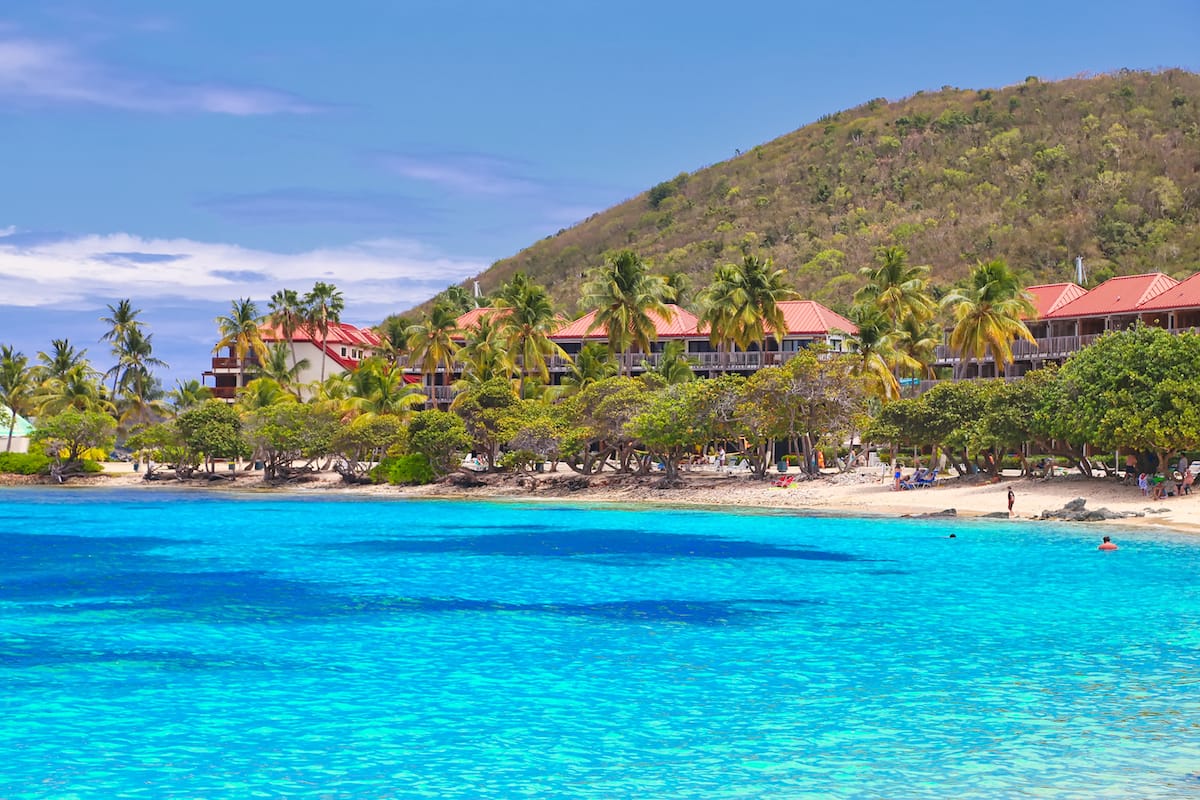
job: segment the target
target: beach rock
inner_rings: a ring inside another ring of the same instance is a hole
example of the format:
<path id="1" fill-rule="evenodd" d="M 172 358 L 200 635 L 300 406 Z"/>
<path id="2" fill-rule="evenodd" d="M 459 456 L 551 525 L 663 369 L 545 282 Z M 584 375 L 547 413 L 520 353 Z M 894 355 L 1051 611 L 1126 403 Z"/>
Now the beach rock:
<path id="1" fill-rule="evenodd" d="M 982 518 L 1007 519 L 1010 517 L 1009 512 L 992 512 L 981 515 Z"/>
<path id="2" fill-rule="evenodd" d="M 941 518 L 956 517 L 957 515 L 956 509 L 951 508 L 936 512 L 929 512 L 913 515 L 910 516 L 913 518 Z"/>
<path id="3" fill-rule="evenodd" d="M 1082 498 L 1076 498 L 1057 510 L 1044 510 L 1039 519 L 1053 519 L 1067 521 L 1100 521 L 1144 516 L 1143 512 L 1115 512 L 1105 508 L 1090 510 L 1085 509 L 1086 500 Z"/>

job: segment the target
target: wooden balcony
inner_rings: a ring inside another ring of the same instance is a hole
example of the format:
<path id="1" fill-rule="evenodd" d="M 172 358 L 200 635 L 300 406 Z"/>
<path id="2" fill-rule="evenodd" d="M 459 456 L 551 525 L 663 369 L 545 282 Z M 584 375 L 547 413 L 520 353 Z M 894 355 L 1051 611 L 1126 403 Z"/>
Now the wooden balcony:
<path id="1" fill-rule="evenodd" d="M 207 387 L 212 391 L 214 399 L 231 400 L 235 398 L 237 389 L 236 387 Z"/>

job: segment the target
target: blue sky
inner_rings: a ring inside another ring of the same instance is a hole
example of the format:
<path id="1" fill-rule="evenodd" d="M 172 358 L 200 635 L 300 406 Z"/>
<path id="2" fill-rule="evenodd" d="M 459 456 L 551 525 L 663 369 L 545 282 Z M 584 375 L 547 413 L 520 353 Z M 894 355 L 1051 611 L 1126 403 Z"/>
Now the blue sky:
<path id="1" fill-rule="evenodd" d="M 238 296 L 264 301 L 279 287 L 306 291 L 317 279 L 334 282 L 346 296 L 345 321 L 370 325 L 488 267 L 492 262 L 685 170 L 691 171 L 873 97 L 898 98 L 944 85 L 980 88 L 1127 68 L 1199 67 L 1200 5 L 1191 0 L 977 4 L 952 2 L 756 3 L 536 0 L 522 2 L 366 0 L 162 3 L 158 0 L 50 0 L 0 6 L 0 340 L 32 354 L 67 335 L 105 370 L 110 359 L 100 339 L 105 304 L 131 297 L 154 335 L 157 353 L 171 364 L 164 381 L 200 376 L 216 336 L 213 321 Z"/>

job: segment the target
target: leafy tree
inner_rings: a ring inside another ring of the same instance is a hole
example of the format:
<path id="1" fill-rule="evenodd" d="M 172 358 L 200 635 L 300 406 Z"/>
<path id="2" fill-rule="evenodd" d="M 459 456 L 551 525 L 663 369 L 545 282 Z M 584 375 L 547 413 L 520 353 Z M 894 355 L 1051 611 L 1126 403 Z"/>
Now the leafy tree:
<path id="1" fill-rule="evenodd" d="M 427 410 L 416 413 L 407 430 L 407 449 L 412 453 L 419 453 L 426 456 L 435 473 L 439 475 L 446 475 L 457 466 L 462 452 L 470 446 L 471 438 L 462 419 L 454 414 L 437 410 Z"/>
<path id="2" fill-rule="evenodd" d="M 305 459 L 304 470 L 312 469 L 316 461 L 332 452 L 333 440 L 340 424 L 337 416 L 329 410 L 318 405 L 284 402 L 256 409 L 244 419 L 244 429 L 247 438 L 264 461 L 264 478 L 271 481 L 292 475 L 294 461 Z"/>
<path id="3" fill-rule="evenodd" d="M 555 469 L 561 453 L 564 434 L 569 428 L 557 407 L 539 402 L 524 402 L 516 411 L 512 425 L 512 433 L 507 444 L 512 461 L 512 465 L 527 472 L 534 464 L 546 461 L 551 462 L 551 472 Z"/>
<path id="4" fill-rule="evenodd" d="M 54 474 L 61 477 L 69 474 L 80 467 L 84 453 L 93 448 L 109 450 L 115 441 L 115 420 L 107 414 L 98 411 L 82 410 L 71 407 L 56 415 L 40 418 L 32 438 L 44 446 L 48 455 L 55 459 L 57 467 Z"/>
<path id="5" fill-rule="evenodd" d="M 216 353 L 227 347 L 231 347 L 238 364 L 239 376 L 238 386 L 245 386 L 246 360 L 251 353 L 261 363 L 267 360 L 266 346 L 261 335 L 260 325 L 262 321 L 255 303 L 249 298 L 232 301 L 230 314 L 216 318 L 220 339 L 212 351 Z"/>
<path id="6" fill-rule="evenodd" d="M 582 289 L 581 307 L 586 311 L 597 311 L 589 331 L 600 329 L 606 330 L 610 352 L 614 356 L 628 352 L 635 347 L 642 353 L 650 352 L 650 342 L 656 338 L 655 316 L 669 320 L 673 314 L 664 301 L 672 293 L 662 276 L 648 275 L 644 262 L 631 250 L 621 250 L 613 255 L 604 266 L 591 270 Z"/>
<path id="7" fill-rule="evenodd" d="M 496 467 L 499 448 L 513 435 L 519 422 L 520 400 L 514 392 L 510 383 L 502 378 L 495 378 L 477 387 L 468 389 L 456 397 L 451 410 L 462 419 L 471 438 L 474 449 L 484 457 L 489 469 Z"/>
<path id="8" fill-rule="evenodd" d="M 456 315 L 461 315 L 475 308 L 474 298 L 463 286 L 455 284 L 448 287 L 435 297 L 435 302 L 441 302 L 455 311 Z"/>
<path id="9" fill-rule="evenodd" d="M 298 402 L 295 396 L 285 390 L 275 381 L 269 378 L 256 378 L 237 391 L 235 406 L 240 412 L 246 413 L 255 411 L 274 405 Z"/>
<path id="10" fill-rule="evenodd" d="M 111 414 L 115 412 L 115 407 L 105 396 L 104 388 L 100 386 L 96 379 L 95 372 L 86 364 L 77 364 L 61 377 L 52 377 L 43 382 L 37 391 L 35 400 L 39 415 L 50 415 L 59 414 L 69 408 L 80 410 Z"/>
<path id="11" fill-rule="evenodd" d="M 405 429 L 400 419 L 392 415 L 365 415 L 356 418 L 336 432 L 331 446 L 338 459 L 335 468 L 344 480 L 353 482 L 363 480 L 372 467 L 383 460 L 386 455 L 404 441 Z"/>
<path id="12" fill-rule="evenodd" d="M 147 479 L 155 480 L 157 468 L 165 463 L 174 464 L 177 477 L 188 477 L 200 463 L 201 457 L 188 448 L 174 419 L 166 422 L 150 424 L 136 429 L 130 434 L 125 443 L 134 453 L 136 459 L 145 461 Z"/>
<path id="13" fill-rule="evenodd" d="M 1200 336 L 1189 333 L 1175 335 L 1165 330 L 1140 325 L 1125 331 L 1108 333 L 1067 360 L 1057 375 L 1063 389 L 1053 413 L 1055 432 L 1076 443 L 1086 442 L 1108 450 L 1118 449 L 1158 454 L 1160 466 L 1171 449 L 1200 449 L 1200 384 L 1193 378 L 1200 373 Z"/>
<path id="14" fill-rule="evenodd" d="M 637 439 L 628 431 L 628 424 L 645 406 L 652 391 L 661 387 L 661 379 L 655 381 L 654 376 L 634 378 L 619 376 L 599 381 L 586 387 L 564 405 L 564 416 L 572 429 L 563 444 L 563 461 L 574 471 L 587 475 L 599 473 L 610 460 L 616 460 L 619 471 L 629 471 L 636 454 Z"/>
<path id="15" fill-rule="evenodd" d="M 655 455 L 659 456 L 669 483 L 678 480 L 678 468 L 681 458 L 707 443 L 715 423 L 713 416 L 716 406 L 713 400 L 719 385 L 712 381 L 703 380 L 670 385 L 652 394 L 644 410 L 634 416 L 628 424 L 629 432 Z"/>
<path id="16" fill-rule="evenodd" d="M 341 313 L 344 309 L 344 297 L 333 285 L 318 281 L 302 299 L 304 323 L 308 329 L 321 334 L 321 359 L 320 380 L 324 381 L 329 326 L 339 323 Z"/>
<path id="17" fill-rule="evenodd" d="M 6 419 L 7 431 L 6 452 L 11 452 L 17 415 L 29 415 L 34 407 L 36 381 L 34 372 L 28 365 L 28 359 L 20 352 L 14 350 L 11 346 L 3 345 L 0 349 L 0 411 Z"/>
<path id="18" fill-rule="evenodd" d="M 246 454 L 246 443 L 242 433 L 242 420 L 237 411 L 225 402 L 218 400 L 210 400 L 179 415 L 175 423 L 181 435 L 183 443 L 189 452 L 203 458 L 206 469 L 210 473 L 215 471 L 215 458 L 234 458 Z"/>

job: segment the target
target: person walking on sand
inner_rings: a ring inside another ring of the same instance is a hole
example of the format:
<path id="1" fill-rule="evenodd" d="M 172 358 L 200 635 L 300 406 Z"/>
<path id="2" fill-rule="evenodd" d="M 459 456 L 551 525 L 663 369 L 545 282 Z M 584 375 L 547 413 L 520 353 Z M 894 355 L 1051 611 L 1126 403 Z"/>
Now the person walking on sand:
<path id="1" fill-rule="evenodd" d="M 1015 494 L 1010 486 L 1007 493 L 1008 512 L 1010 519 L 1013 515 L 1013 510 L 1015 499 Z"/>

